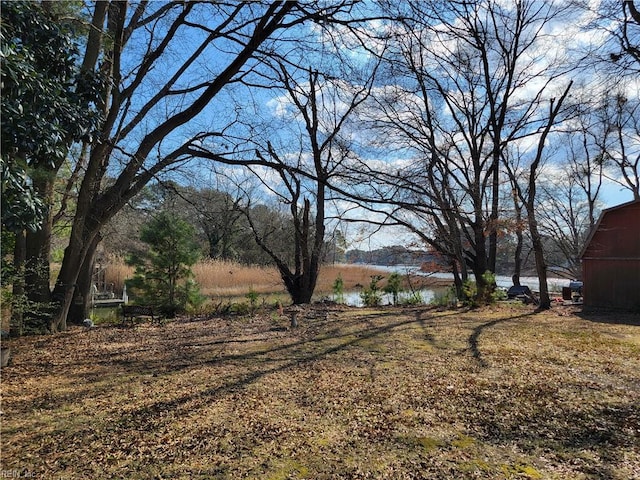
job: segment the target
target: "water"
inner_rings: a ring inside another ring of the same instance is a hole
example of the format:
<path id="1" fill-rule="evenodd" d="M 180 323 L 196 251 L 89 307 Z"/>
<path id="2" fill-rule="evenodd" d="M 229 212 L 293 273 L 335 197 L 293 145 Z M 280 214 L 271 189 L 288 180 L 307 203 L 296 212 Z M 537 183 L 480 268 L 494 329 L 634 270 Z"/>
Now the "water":
<path id="1" fill-rule="evenodd" d="M 420 297 L 422 301 L 419 303 L 428 304 L 434 299 L 437 294 L 441 294 L 449 290 L 445 287 L 444 288 L 422 289 L 416 292 Z M 348 292 L 343 295 L 344 303 L 349 306 L 358 307 L 363 307 L 364 305 L 361 296 L 361 292 L 357 291 L 353 292 Z M 381 293 L 381 300 L 380 305 L 393 305 L 393 294 Z M 399 302 L 402 303 L 402 301 L 413 297 L 412 292 L 399 292 Z"/>
<path id="2" fill-rule="evenodd" d="M 424 272 L 420 270 L 419 266 L 411 265 L 384 266 L 376 265 L 371 265 L 371 267 L 384 271 L 391 272 L 396 272 L 402 275 L 409 274 L 423 276 L 427 276 L 439 279 L 451 280 L 453 285 L 453 274 L 444 272 Z M 569 286 L 569 280 L 565 278 L 560 278 L 550 277 L 547 279 L 549 290 L 560 292 L 562 287 Z M 521 285 L 527 285 L 534 291 L 539 291 L 539 281 L 537 277 L 520 277 L 520 281 Z M 511 276 L 504 276 L 498 275 L 496 278 L 497 287 L 508 288 L 513 285 Z"/>
<path id="3" fill-rule="evenodd" d="M 401 275 L 405 275 L 409 274 L 430 277 L 445 280 L 450 280 L 453 286 L 453 274 L 444 272 L 424 272 L 420 270 L 418 266 L 412 265 L 380 266 L 382 265 L 368 265 L 374 268 L 391 273 L 396 272 Z M 428 289 L 423 289 L 418 292 L 421 296 L 423 304 L 428 304 L 439 294 L 443 294 L 449 289 L 446 287 L 436 287 Z M 363 303 L 359 291 L 348 292 L 343 295 L 345 304 L 351 306 L 362 307 Z M 548 287 L 551 292 L 560 292 L 563 286 L 569 286 L 569 280 L 562 278 L 548 278 Z M 520 277 L 520 283 L 530 287 L 532 291 L 539 292 L 539 281 L 537 277 Z M 513 285 L 511 276 L 502 276 L 498 275 L 496 278 L 496 283 L 499 288 L 507 289 Z M 392 294 L 381 293 L 382 299 L 381 305 L 389 305 L 393 304 L 393 299 Z M 400 300 L 411 297 L 411 292 L 399 292 Z"/>

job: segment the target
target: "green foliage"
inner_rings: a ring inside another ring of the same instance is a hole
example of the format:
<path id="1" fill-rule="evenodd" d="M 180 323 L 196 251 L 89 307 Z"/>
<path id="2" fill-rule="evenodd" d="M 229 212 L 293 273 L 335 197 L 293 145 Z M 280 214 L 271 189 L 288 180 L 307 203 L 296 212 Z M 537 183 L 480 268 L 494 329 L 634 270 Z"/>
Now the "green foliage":
<path id="1" fill-rule="evenodd" d="M 345 303 L 344 290 L 344 281 L 339 273 L 339 275 L 333 282 L 332 289 L 336 303 Z"/>
<path id="2" fill-rule="evenodd" d="M 246 315 L 251 313 L 251 308 L 248 302 L 235 302 L 230 305 L 229 312 L 238 315 Z"/>
<path id="3" fill-rule="evenodd" d="M 119 307 L 115 308 L 97 308 L 93 309 L 91 313 L 90 318 L 94 323 L 96 325 L 115 325 L 121 322 L 120 308 Z"/>
<path id="4" fill-rule="evenodd" d="M 373 275 L 370 282 L 369 286 L 364 288 L 360 295 L 363 302 L 365 306 L 377 306 L 381 304 L 382 298 L 382 293 L 380 288 L 378 284 L 384 277 L 380 275 Z"/>
<path id="5" fill-rule="evenodd" d="M 250 290 L 245 296 L 249 301 L 249 312 L 253 315 L 257 309 L 258 305 L 257 304 L 259 297 L 258 293 L 252 288 Z"/>
<path id="6" fill-rule="evenodd" d="M 100 119 L 94 102 L 101 85 L 95 78 L 80 73 L 78 49 L 75 40 L 75 25 L 79 24 L 73 12 L 57 12 L 58 8 L 43 9 L 39 2 L 14 1 L 3 2 L 0 43 L 2 62 L 1 78 L 2 90 L 1 102 L 2 120 L 1 128 L 2 210 L 2 222 L 8 228 L 15 231 L 25 228 L 37 230 L 47 214 L 47 207 L 29 179 L 40 174 L 39 169 L 55 172 L 65 159 L 70 145 L 74 142 L 90 138 Z"/>
<path id="7" fill-rule="evenodd" d="M 496 299 L 496 281 L 495 274 L 487 269 L 482 276 L 484 282 L 487 287 L 485 291 L 485 299 L 486 303 L 494 303 Z"/>
<path id="8" fill-rule="evenodd" d="M 462 289 L 462 301 L 465 306 L 476 307 L 483 305 L 492 304 L 501 299 L 504 298 L 504 293 L 496 288 L 495 274 L 487 270 L 482 276 L 482 278 L 485 288 L 483 292 L 479 292 L 477 283 L 470 280 L 464 281 Z"/>
<path id="9" fill-rule="evenodd" d="M 464 305 L 474 307 L 478 305 L 477 292 L 477 286 L 475 281 L 467 280 L 462 284 L 462 296 L 461 300 Z"/>
<path id="10" fill-rule="evenodd" d="M 16 231 L 24 228 L 34 231 L 39 229 L 46 215 L 46 205 L 33 189 L 28 179 L 26 162 L 20 159 L 16 159 L 12 162 L 3 154 L 0 158 L 0 164 L 2 179 L 2 223 L 9 229 Z"/>
<path id="11" fill-rule="evenodd" d="M 183 313 L 189 307 L 195 308 L 202 304 L 204 300 L 195 281 L 191 269 L 200 256 L 200 247 L 194 240 L 194 230 L 192 226 L 177 216 L 163 211 L 143 227 L 140 238 L 150 248 L 140 254 L 130 256 L 129 263 L 137 268 L 134 278 L 128 282 L 127 286 L 132 295 L 138 302 L 159 307 L 166 316 L 171 317 L 178 313 Z"/>
<path id="12" fill-rule="evenodd" d="M 413 291 L 409 295 L 405 297 L 400 299 L 399 302 L 400 305 L 420 305 L 424 303 L 424 299 L 419 291 Z"/>
<path id="13" fill-rule="evenodd" d="M 457 305 L 458 300 L 456 291 L 455 286 L 451 286 L 449 289 L 442 293 L 436 293 L 430 303 L 432 305 L 439 307 L 448 307 Z"/>
<path id="14" fill-rule="evenodd" d="M 397 272 L 393 272 L 389 277 L 387 281 L 387 285 L 384 288 L 384 292 L 392 294 L 393 300 L 393 304 L 398 306 L 399 300 L 399 294 L 402 290 L 402 277 Z"/>
<path id="15" fill-rule="evenodd" d="M 49 317 L 55 305 L 49 302 L 39 302 L 29 299 L 26 291 L 16 292 L 15 287 L 16 283 L 23 280 L 26 274 L 33 276 L 41 275 L 42 265 L 32 263 L 17 269 L 14 264 L 3 255 L 2 262 L 2 278 L 1 301 L 3 305 L 7 304 L 11 305 L 11 318 L 9 325 L 11 334 L 17 336 L 28 334 L 43 334 L 48 332 Z M 13 235 L 3 229 L 2 242 L 3 249 L 13 245 Z"/>

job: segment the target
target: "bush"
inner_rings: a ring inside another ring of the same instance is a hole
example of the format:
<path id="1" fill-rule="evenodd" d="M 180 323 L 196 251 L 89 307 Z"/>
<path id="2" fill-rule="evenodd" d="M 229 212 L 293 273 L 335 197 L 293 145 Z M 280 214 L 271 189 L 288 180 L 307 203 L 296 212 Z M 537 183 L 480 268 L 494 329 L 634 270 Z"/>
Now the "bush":
<path id="1" fill-rule="evenodd" d="M 456 290 L 454 286 L 451 286 L 446 292 L 442 293 L 437 293 L 431 301 L 430 304 L 434 306 L 447 308 L 453 306 L 457 305 L 458 300 Z"/>
<path id="2" fill-rule="evenodd" d="M 364 305 L 367 306 L 377 306 L 381 304 L 382 300 L 382 295 L 378 284 L 384 277 L 380 275 L 373 275 L 370 282 L 369 286 L 364 288 L 360 295 Z"/>
<path id="3" fill-rule="evenodd" d="M 402 290 L 402 278 L 397 272 L 393 272 L 389 277 L 387 281 L 387 285 L 385 286 L 384 291 L 386 293 L 392 294 L 393 302 L 394 305 L 398 305 L 399 301 L 399 294 Z"/>
<path id="4" fill-rule="evenodd" d="M 399 304 L 402 305 L 408 305 L 406 306 L 415 305 L 420 305 L 424 303 L 424 300 L 420 292 L 416 291 L 414 291 L 409 295 L 405 297 L 400 299 Z"/>
<path id="5" fill-rule="evenodd" d="M 252 288 L 250 290 L 245 296 L 249 301 L 249 312 L 250 312 L 252 316 L 256 311 L 258 307 L 257 303 L 258 301 L 259 296 L 257 292 Z"/>
<path id="6" fill-rule="evenodd" d="M 332 286 L 332 290 L 335 297 L 335 301 L 338 303 L 345 303 L 344 292 L 344 281 L 340 273 L 335 280 Z"/>
<path id="7" fill-rule="evenodd" d="M 468 280 L 463 283 L 462 292 L 463 296 L 462 301 L 466 306 L 475 307 L 483 305 L 492 304 L 503 298 L 505 294 L 501 290 L 497 289 L 495 277 L 494 273 L 487 270 L 482 276 L 483 281 L 487 287 L 483 295 L 479 294 L 476 282 Z"/>

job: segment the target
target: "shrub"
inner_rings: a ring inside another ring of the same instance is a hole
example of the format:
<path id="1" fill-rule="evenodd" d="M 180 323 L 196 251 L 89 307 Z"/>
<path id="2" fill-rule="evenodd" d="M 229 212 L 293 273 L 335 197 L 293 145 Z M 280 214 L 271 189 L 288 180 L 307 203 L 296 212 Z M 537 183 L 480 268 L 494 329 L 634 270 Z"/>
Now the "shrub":
<path id="1" fill-rule="evenodd" d="M 492 272 L 487 270 L 482 276 L 483 282 L 487 286 L 482 296 L 478 290 L 476 282 L 468 280 L 463 283 L 462 292 L 463 296 L 462 300 L 464 304 L 471 307 L 475 307 L 494 303 L 504 297 L 504 292 L 496 288 L 495 274 Z"/>
<path id="2" fill-rule="evenodd" d="M 335 297 L 335 301 L 338 303 L 345 303 L 344 292 L 344 281 L 340 273 L 338 276 L 335 280 L 332 286 L 332 290 Z"/>
<path id="3" fill-rule="evenodd" d="M 442 293 L 436 293 L 430 304 L 439 307 L 449 307 L 457 305 L 458 300 L 456 290 L 457 289 L 453 286 L 446 291 Z"/>
<path id="4" fill-rule="evenodd" d="M 259 296 L 257 292 L 252 288 L 250 290 L 245 296 L 249 301 L 249 310 L 252 315 L 256 312 L 258 306 L 257 303 Z"/>
<path id="5" fill-rule="evenodd" d="M 396 271 L 389 276 L 387 281 L 387 285 L 385 286 L 384 291 L 386 293 L 392 294 L 393 302 L 394 305 L 398 305 L 399 301 L 399 294 L 402 290 L 402 279 L 400 275 Z"/>
<path id="6" fill-rule="evenodd" d="M 378 284 L 384 277 L 380 275 L 373 275 L 370 282 L 369 286 L 364 288 L 360 295 L 363 302 L 365 306 L 377 306 L 381 304 L 382 299 L 382 295 Z"/>
<path id="7" fill-rule="evenodd" d="M 414 291 L 409 294 L 409 295 L 405 297 L 400 299 L 399 304 L 402 305 L 419 305 L 424 303 L 424 300 L 421 293 L 418 291 Z"/>

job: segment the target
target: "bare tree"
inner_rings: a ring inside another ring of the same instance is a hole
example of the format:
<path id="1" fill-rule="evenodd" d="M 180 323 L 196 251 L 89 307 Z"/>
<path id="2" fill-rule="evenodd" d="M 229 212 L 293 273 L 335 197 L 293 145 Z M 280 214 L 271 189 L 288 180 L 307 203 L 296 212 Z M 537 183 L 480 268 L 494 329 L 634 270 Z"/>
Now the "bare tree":
<path id="1" fill-rule="evenodd" d="M 619 52 L 612 52 L 610 59 L 615 62 L 620 62 L 623 57 L 628 57 L 628 61 L 624 62 L 623 70 L 629 73 L 640 71 L 640 13 L 633 0 L 622 0 L 622 17 L 618 24 L 618 28 L 612 32 L 612 36 L 616 39 L 619 45 Z"/>
<path id="2" fill-rule="evenodd" d="M 254 156 L 250 159 L 219 155 L 206 147 L 207 134 L 203 134 L 198 145 L 194 144 L 188 152 L 195 157 L 208 158 L 224 163 L 243 166 L 250 169 L 260 181 L 261 187 L 280 203 L 287 206 L 292 232 L 292 259 L 285 258 L 276 246 L 282 242 L 276 224 L 269 228 L 257 224 L 251 210 L 253 193 L 247 195 L 246 215 L 254 233 L 255 240 L 270 257 L 277 267 L 294 304 L 309 303 L 314 292 L 325 247 L 327 192 L 332 180 L 350 154 L 348 129 L 351 115 L 369 95 L 373 80 L 372 74 L 362 84 L 352 85 L 336 76 L 308 67 L 298 67 L 287 61 L 274 59 L 271 76 L 265 74 L 270 91 L 279 86 L 286 96 L 279 99 L 285 122 L 300 129 L 276 142 L 278 136 L 271 130 L 271 138 L 256 136 L 249 140 L 255 145 Z M 289 131 L 285 125 L 278 125 L 284 131 Z"/>
<path id="3" fill-rule="evenodd" d="M 594 67 L 598 72 L 606 72 L 607 82 L 614 78 L 616 82 L 625 78 L 635 78 L 640 72 L 640 17 L 637 0 L 606 0 L 599 2 L 574 2 L 580 4 L 586 14 L 587 21 L 580 27 L 584 33 L 589 34 L 576 46 L 576 53 L 582 57 L 577 63 L 588 75 L 592 75 Z"/>
<path id="4" fill-rule="evenodd" d="M 130 5 L 124 1 L 97 2 L 94 8 L 94 31 L 103 32 L 87 44 L 87 69 L 99 68 L 107 80 L 101 102 L 105 119 L 99 136 L 91 146 L 85 166 L 69 243 L 52 296 L 59 306 L 49 325 L 53 331 L 66 328 L 67 316 L 76 321 L 82 319 L 86 311 L 93 256 L 101 237 L 100 232 L 103 225 L 157 174 L 177 166 L 188 158 L 186 145 L 193 139 L 188 133 L 187 125 L 205 113 L 228 85 L 246 80 L 260 64 L 263 51 L 276 50 L 278 40 L 270 40 L 279 29 L 294 29 L 306 21 L 328 22 L 349 9 L 351 2 L 347 1 L 318 6 L 313 3 L 273 2 L 240 2 L 236 3 L 184 2 L 166 3 L 142 2 Z M 107 3 L 104 30 L 99 11 Z M 115 177 L 113 184 L 105 185 L 106 174 Z"/>
<path id="5" fill-rule="evenodd" d="M 560 170 L 559 174 L 540 182 L 540 186 L 538 204 L 542 206 L 537 210 L 540 221 L 540 231 L 550 244 L 546 249 L 548 264 L 556 273 L 569 278 L 581 278 L 581 268 L 580 255 L 586 238 L 590 230 L 590 210 L 586 195 L 569 166 L 566 171 Z"/>
<path id="6" fill-rule="evenodd" d="M 510 170 L 514 185 L 526 209 L 530 236 L 532 242 L 539 284 L 539 309 L 543 310 L 551 307 L 551 302 L 547 279 L 548 275 L 543 237 L 539 223 L 539 217 L 537 210 L 539 198 L 537 194 L 539 177 L 539 173 L 544 160 L 544 153 L 547 140 L 554 127 L 564 112 L 563 105 L 571 89 L 572 82 L 570 82 L 558 99 L 552 97 L 549 101 L 549 113 L 537 137 L 537 144 L 534 155 L 524 175 L 526 182 L 517 180 L 522 177 L 521 172 Z"/>
<path id="7" fill-rule="evenodd" d="M 601 137 L 595 139 L 600 155 L 599 161 L 608 167 L 605 171 L 605 176 L 622 188 L 630 191 L 636 201 L 640 198 L 640 100 L 636 98 L 628 98 L 624 90 L 605 94 L 600 105 L 597 107 L 596 114 L 601 127 Z"/>
<path id="8" fill-rule="evenodd" d="M 566 12 L 550 3 L 522 0 L 515 2 L 421 2 L 401 5 L 404 22 L 398 29 L 392 54 L 388 56 L 390 73 L 384 96 L 379 95 L 379 113 L 375 121 L 379 139 L 384 137 L 384 144 L 403 152 L 408 160 L 392 174 L 385 172 L 373 176 L 383 183 L 392 183 L 400 193 L 378 188 L 387 198 L 400 199 L 403 207 L 420 215 L 428 215 L 436 228 L 422 237 L 447 238 L 450 247 L 444 250 L 464 269 L 470 269 L 475 274 L 480 302 L 485 300 L 493 287 L 483 277 L 487 270 L 495 272 L 497 242 L 500 226 L 501 188 L 510 184 L 501 174 L 507 146 L 537 134 L 546 124 L 548 118 L 541 101 L 557 79 L 567 72 L 562 58 L 548 57 L 541 62 L 541 45 L 549 39 L 545 30 L 554 21 L 560 20 Z M 384 201 L 375 191 L 370 195 Z"/>

